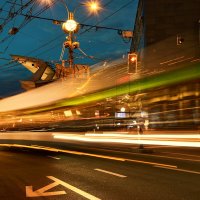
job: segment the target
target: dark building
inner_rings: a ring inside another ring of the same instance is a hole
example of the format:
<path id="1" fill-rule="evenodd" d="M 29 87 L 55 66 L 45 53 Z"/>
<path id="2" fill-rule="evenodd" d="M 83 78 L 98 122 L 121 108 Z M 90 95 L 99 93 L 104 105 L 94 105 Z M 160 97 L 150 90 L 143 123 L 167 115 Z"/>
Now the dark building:
<path id="1" fill-rule="evenodd" d="M 131 46 L 131 52 L 136 52 L 139 58 L 138 63 L 140 68 L 139 73 L 147 75 L 150 75 L 158 72 L 172 70 L 180 67 L 179 73 L 175 76 L 180 76 L 183 69 L 190 68 L 192 65 L 198 68 L 200 65 L 200 0 L 194 0 L 187 1 L 179 0 L 139 0 L 137 13 L 134 30 L 134 35 Z M 199 91 L 200 85 L 200 79 L 198 78 L 177 84 L 165 85 L 163 87 L 150 90 L 143 94 L 142 100 L 143 104 L 143 110 L 146 110 L 149 114 L 149 120 L 151 123 L 152 128 L 156 128 L 183 129 L 187 128 L 192 129 L 200 129 L 199 116 L 200 118 L 200 95 Z"/>
<path id="2" fill-rule="evenodd" d="M 200 51 L 200 4 L 199 0 L 192 0 L 188 1 L 178 0 L 139 0 L 138 9 L 134 31 L 135 35 L 132 42 L 131 49 L 132 52 L 139 52 L 143 68 L 172 68 L 178 65 L 182 65 L 186 62 L 194 62 L 199 61 Z"/>

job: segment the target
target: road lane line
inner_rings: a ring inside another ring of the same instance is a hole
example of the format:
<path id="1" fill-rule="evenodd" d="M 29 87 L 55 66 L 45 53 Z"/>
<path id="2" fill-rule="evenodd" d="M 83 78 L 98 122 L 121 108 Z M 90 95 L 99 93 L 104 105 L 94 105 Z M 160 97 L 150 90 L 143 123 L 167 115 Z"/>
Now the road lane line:
<path id="1" fill-rule="evenodd" d="M 120 177 L 120 178 L 124 178 L 128 177 L 117 173 L 116 173 L 104 170 L 96 168 L 97 169 L 93 169 L 97 171 L 98 171 L 109 174 Z"/>
<path id="2" fill-rule="evenodd" d="M 200 156 L 192 154 L 179 153 L 167 152 L 161 152 L 163 153 L 175 155 L 187 156 L 199 158 L 200 160 Z"/>
<path id="3" fill-rule="evenodd" d="M 66 150 L 58 149 L 54 148 L 56 149 L 51 149 L 57 152 L 59 152 L 71 154 L 75 155 L 86 156 L 100 158 L 108 159 L 113 160 L 125 162 L 125 161 L 139 163 L 153 165 L 160 165 L 168 167 L 174 167 L 174 165 L 167 165 L 167 164 L 151 162 L 139 160 L 128 159 L 120 157 L 107 156 L 99 154 L 95 154 L 87 153 L 76 151 Z M 35 149 L 35 147 L 33 148 L 32 146 L 22 145 L 21 145 L 12 144 L 8 146 L 13 147 L 11 146 L 17 147 L 21 147 L 28 148 L 32 149 L 31 148 Z M 39 149 L 44 149 L 42 148 L 36 148 Z"/>
<path id="4" fill-rule="evenodd" d="M 187 170 L 175 168 L 166 167 L 162 166 L 157 166 L 155 165 L 154 167 L 162 168 L 176 171 L 185 172 L 189 173 L 196 174 L 200 175 L 200 172 L 191 170 Z"/>
<path id="5" fill-rule="evenodd" d="M 57 183 L 58 183 L 63 186 L 77 193 L 86 198 L 90 200 L 102 200 L 86 192 L 84 192 L 84 191 L 77 188 L 67 183 L 56 178 L 52 176 L 47 176 L 48 178 L 56 182 Z"/>
<path id="6" fill-rule="evenodd" d="M 164 158 L 178 160 L 187 161 L 200 162 L 200 160 L 193 159 L 189 158 L 185 158 L 175 157 L 169 156 L 155 155 L 147 155 L 153 157 Z"/>
<path id="7" fill-rule="evenodd" d="M 126 161 L 132 162 L 146 164 L 153 165 L 157 166 L 156 165 L 160 166 L 173 168 L 177 168 L 177 166 L 173 165 L 171 165 L 160 163 L 146 161 L 136 160 L 130 159 L 126 159 Z"/>
<path id="8" fill-rule="evenodd" d="M 62 159 L 61 158 L 52 156 L 48 156 L 46 157 L 52 158 L 58 160 Z"/>
<path id="9" fill-rule="evenodd" d="M 94 157 L 108 159 L 113 160 L 120 161 L 124 162 L 126 160 L 123 158 L 110 156 L 106 156 L 98 154 L 94 154 L 81 152 L 77 151 L 63 150 L 59 150 L 59 152 L 72 154 L 79 155 Z"/>
<path id="10" fill-rule="evenodd" d="M 154 165 L 154 167 L 168 168 L 171 169 L 177 169 L 179 167 L 171 165 L 155 164 L 157 165 Z"/>

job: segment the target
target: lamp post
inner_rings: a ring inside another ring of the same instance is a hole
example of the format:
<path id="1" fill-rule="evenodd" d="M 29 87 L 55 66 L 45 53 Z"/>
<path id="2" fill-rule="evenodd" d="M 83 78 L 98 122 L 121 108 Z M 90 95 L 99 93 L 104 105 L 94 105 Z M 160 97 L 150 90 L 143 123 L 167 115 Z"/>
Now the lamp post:
<path id="1" fill-rule="evenodd" d="M 75 41 L 74 40 L 74 33 L 78 32 L 78 24 L 74 19 L 74 14 L 72 12 L 68 12 L 68 19 L 67 21 L 63 23 L 62 28 L 63 31 L 69 35 L 66 37 L 66 41 L 64 43 L 64 48 L 68 48 L 68 60 L 70 69 L 72 69 L 74 64 L 73 51 L 75 49 L 79 47 L 79 43 Z M 63 66 L 65 64 L 64 60 L 63 62 Z"/>
<path id="2" fill-rule="evenodd" d="M 80 28 L 78 22 L 76 22 L 74 18 L 74 14 L 77 8 L 72 12 L 69 9 L 65 1 L 64 0 L 60 0 L 64 5 L 67 11 L 68 15 L 68 19 L 62 25 L 62 30 L 69 35 L 66 38 L 66 40 L 63 45 L 63 48 L 68 48 L 68 58 L 69 68 L 74 70 L 74 74 L 75 73 L 74 66 L 74 59 L 73 55 L 74 49 L 79 48 L 80 45 L 79 42 L 75 41 L 74 36 L 74 34 L 78 32 L 79 28 Z M 87 6 L 91 13 L 92 12 L 97 13 L 101 8 L 98 2 L 96 1 L 91 0 L 83 4 L 79 4 Z M 62 61 L 62 66 L 65 67 L 65 61 L 61 59 Z"/>

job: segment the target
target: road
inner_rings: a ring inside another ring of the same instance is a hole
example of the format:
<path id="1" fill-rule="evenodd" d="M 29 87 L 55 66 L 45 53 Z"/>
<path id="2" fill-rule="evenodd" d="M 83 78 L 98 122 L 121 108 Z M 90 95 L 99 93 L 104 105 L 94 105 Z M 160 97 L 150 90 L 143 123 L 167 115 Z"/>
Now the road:
<path id="1" fill-rule="evenodd" d="M 81 147 L 81 149 L 73 150 L 71 147 L 69 151 L 66 145 L 65 152 L 54 152 L 35 150 L 24 148 L 17 149 L 0 147 L 0 156 L 1 160 L 0 165 L 0 199 L 5 200 L 43 199 L 52 200 L 60 200 L 64 199 L 77 200 L 87 199 L 124 200 L 161 200 L 199 200 L 200 194 L 200 157 L 196 155 L 190 158 L 182 156 L 172 157 L 166 154 L 161 156 L 152 154 L 129 153 L 109 150 L 98 150 Z"/>

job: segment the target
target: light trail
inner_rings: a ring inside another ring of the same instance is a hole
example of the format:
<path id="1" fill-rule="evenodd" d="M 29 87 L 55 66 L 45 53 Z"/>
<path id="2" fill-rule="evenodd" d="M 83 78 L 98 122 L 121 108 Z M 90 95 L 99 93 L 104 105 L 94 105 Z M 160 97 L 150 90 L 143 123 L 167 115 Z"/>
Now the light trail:
<path id="1" fill-rule="evenodd" d="M 159 145 L 168 146 L 187 147 L 200 147 L 200 141 L 169 141 L 169 139 L 167 138 L 168 140 L 153 140 L 149 139 L 147 140 L 143 139 L 145 138 L 141 139 L 140 135 L 133 139 L 131 138 L 117 138 L 111 137 L 105 138 L 99 137 L 101 138 L 94 137 L 80 136 L 76 135 L 58 134 L 52 134 L 55 140 L 56 139 L 71 140 L 75 141 L 84 142 L 105 143 L 113 143 L 132 144 L 136 144 L 141 145 L 139 144 L 150 145 Z"/>
<path id="2" fill-rule="evenodd" d="M 188 65 L 186 67 L 172 71 L 162 73 L 146 77 L 136 80 L 132 78 L 132 79 L 127 80 L 127 82 L 120 85 L 116 84 L 117 76 L 123 77 L 126 75 L 125 72 L 121 74 L 115 74 L 112 78 L 112 80 L 108 79 L 104 79 L 102 82 L 102 77 L 109 73 L 106 68 L 102 72 L 104 73 L 99 73 L 97 70 L 92 73 L 99 76 L 92 76 L 92 79 L 90 81 L 78 79 L 70 78 L 64 82 L 60 81 L 29 91 L 25 93 L 4 99 L 0 101 L 0 112 L 4 112 L 9 111 L 32 108 L 31 110 L 27 111 L 27 113 L 35 113 L 47 110 L 69 106 L 76 106 L 94 102 L 102 100 L 107 98 L 114 97 L 129 93 L 135 93 L 139 91 L 143 91 L 148 89 L 152 89 L 158 87 L 171 84 L 176 84 L 185 81 L 198 78 L 200 75 L 200 63 Z M 127 68 L 126 64 L 124 62 L 123 65 L 119 62 L 119 66 L 115 69 L 122 68 Z M 108 68 L 111 69 L 116 67 L 114 63 L 110 63 Z M 80 88 L 83 84 L 85 87 L 80 90 Z M 102 66 L 101 62 L 99 65 Z M 34 109 L 33 107 L 38 107 Z"/>
<path id="3" fill-rule="evenodd" d="M 147 134 L 141 135 L 125 134 L 120 134 L 120 132 L 118 133 L 104 133 L 102 134 L 86 133 L 85 136 L 102 137 L 117 137 L 134 138 L 165 138 L 172 139 L 177 138 L 182 139 L 180 138 L 187 139 L 200 139 L 200 134 L 176 134 L 178 135 L 174 134 L 151 134 L 145 135 Z"/>

